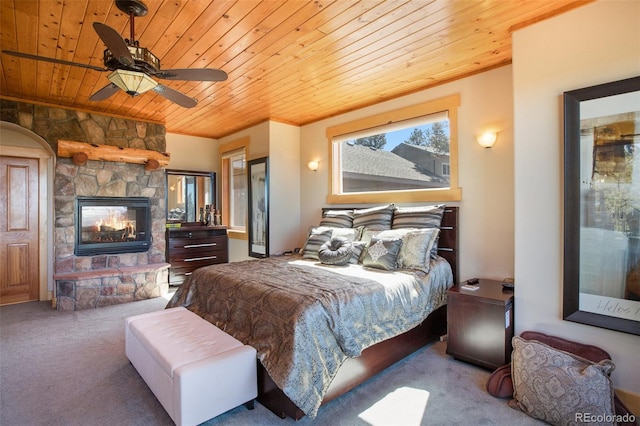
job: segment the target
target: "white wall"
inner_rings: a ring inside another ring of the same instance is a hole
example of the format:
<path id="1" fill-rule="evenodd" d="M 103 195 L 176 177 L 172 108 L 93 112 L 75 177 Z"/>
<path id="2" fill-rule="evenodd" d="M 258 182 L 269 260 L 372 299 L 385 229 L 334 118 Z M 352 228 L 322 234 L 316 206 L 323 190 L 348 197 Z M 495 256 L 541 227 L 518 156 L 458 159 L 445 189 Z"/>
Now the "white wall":
<path id="1" fill-rule="evenodd" d="M 219 141 L 219 145 L 222 146 L 227 143 L 233 142 L 244 137 L 249 137 L 250 143 L 247 155 L 247 160 L 251 160 L 268 155 L 269 129 L 269 123 L 266 121 L 255 126 L 243 130 L 231 135 L 223 137 Z M 247 239 L 229 238 L 229 260 L 233 262 L 242 260 L 251 259 L 248 255 L 248 243 Z"/>
<path id="2" fill-rule="evenodd" d="M 515 32 L 513 38 L 513 60 L 515 151 L 515 249 L 516 293 L 515 326 L 518 333 L 524 330 L 536 330 L 603 347 L 612 355 L 616 367 L 612 377 L 616 387 L 640 394 L 640 359 L 638 353 L 640 346 L 640 337 L 562 320 L 563 227 L 562 160 L 563 141 L 562 94 L 566 91 L 640 75 L 640 1 L 601 0 Z"/>
<path id="3" fill-rule="evenodd" d="M 300 153 L 300 127 L 271 121 L 266 121 L 257 125 L 220 139 L 220 146 L 244 137 L 249 137 L 248 160 L 264 157 L 269 157 L 269 232 L 270 236 L 269 247 L 270 254 L 276 253 L 296 247 L 300 218 L 300 180 L 299 175 Z M 248 240 L 229 238 L 229 256 L 231 262 L 248 259 Z"/>
<path id="4" fill-rule="evenodd" d="M 270 202 L 269 209 L 269 249 L 271 254 L 277 253 L 287 250 L 291 250 L 297 246 L 297 239 L 299 234 L 300 218 L 300 127 L 271 121 L 270 125 L 269 148 L 269 196 Z"/>
<path id="5" fill-rule="evenodd" d="M 459 148 L 459 183 L 462 190 L 462 202 L 451 204 L 460 206 L 460 269 L 462 278 L 481 277 L 500 279 L 513 276 L 514 220 L 512 97 L 511 65 L 497 69 L 407 96 L 331 118 L 302 127 L 300 163 L 301 191 L 301 225 L 300 244 L 304 243 L 307 228 L 319 222 L 322 207 L 326 206 L 329 181 L 329 152 L 325 129 L 335 125 L 411 105 L 459 93 L 461 97 L 461 105 L 458 112 Z M 492 149 L 484 149 L 477 144 L 476 136 L 488 127 L 499 130 L 498 140 Z M 320 160 L 320 169 L 316 172 L 309 171 L 306 164 L 312 160 Z"/>
<path id="6" fill-rule="evenodd" d="M 170 155 L 170 160 L 167 168 L 197 171 L 209 171 L 218 172 L 220 164 L 218 153 L 218 143 L 216 139 L 182 135 L 178 134 L 166 133 L 166 150 Z"/>

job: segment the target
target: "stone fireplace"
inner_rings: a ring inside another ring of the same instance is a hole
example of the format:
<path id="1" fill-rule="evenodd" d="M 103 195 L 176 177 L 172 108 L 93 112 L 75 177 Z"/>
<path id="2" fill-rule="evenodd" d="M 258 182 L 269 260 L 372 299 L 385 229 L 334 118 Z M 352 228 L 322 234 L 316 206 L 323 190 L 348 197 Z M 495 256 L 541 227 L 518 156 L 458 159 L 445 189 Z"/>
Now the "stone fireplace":
<path id="1" fill-rule="evenodd" d="M 53 188 L 54 220 L 53 239 L 54 251 L 53 260 L 55 303 L 58 310 L 79 310 L 130 302 L 157 297 L 168 291 L 168 264 L 165 260 L 166 179 L 164 169 L 145 170 L 145 165 L 111 161 L 90 160 L 79 166 L 70 159 L 57 156 Z M 58 140 L 65 140 L 152 151 L 163 153 L 166 147 L 164 125 L 44 106 L 1 100 L 2 120 L 17 124 L 41 136 L 58 153 Z M 79 197 L 144 198 L 149 201 L 150 231 L 151 235 L 145 250 L 110 250 L 106 252 L 76 252 L 76 203 Z"/>
<path id="2" fill-rule="evenodd" d="M 129 302 L 156 297 L 168 291 L 167 263 L 165 263 L 165 194 L 166 179 L 163 169 L 145 171 L 144 165 L 99 161 L 89 161 L 83 166 L 75 165 L 70 159 L 59 158 L 56 166 L 55 189 L 55 272 L 57 310 L 78 310 Z M 78 197 L 105 197 L 109 198 L 142 197 L 149 199 L 151 226 L 151 236 L 147 250 L 134 252 L 124 249 L 119 253 L 83 254 L 76 254 L 76 242 L 77 234 L 76 213 Z"/>
<path id="3" fill-rule="evenodd" d="M 56 156 L 53 184 L 53 205 L 48 206 L 54 210 L 53 235 L 48 237 L 53 241 L 53 289 L 55 305 L 58 310 L 80 310 L 129 302 L 157 297 L 168 291 L 168 265 L 165 261 L 166 178 L 164 169 L 146 170 L 144 165 L 115 161 L 91 160 L 79 165 L 59 154 L 59 141 L 63 140 L 128 149 L 135 149 L 164 154 L 166 148 L 165 129 L 162 124 L 143 122 L 129 119 L 1 99 L 0 104 L 1 119 L 22 127 L 38 135 L 49 144 Z M 76 202 L 79 197 L 141 197 L 149 200 L 150 229 L 151 235 L 148 246 L 140 251 L 76 252 Z"/>

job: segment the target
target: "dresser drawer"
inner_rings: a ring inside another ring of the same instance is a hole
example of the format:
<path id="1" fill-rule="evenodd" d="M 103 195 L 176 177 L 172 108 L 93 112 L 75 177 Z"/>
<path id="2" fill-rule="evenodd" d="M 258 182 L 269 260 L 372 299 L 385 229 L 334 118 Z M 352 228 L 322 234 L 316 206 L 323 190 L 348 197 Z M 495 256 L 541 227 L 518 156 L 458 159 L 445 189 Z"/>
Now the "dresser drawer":
<path id="1" fill-rule="evenodd" d="M 209 264 L 224 263 L 228 261 L 227 256 L 227 251 L 222 249 L 210 250 L 179 252 L 172 255 L 169 261 L 173 267 L 191 266 L 196 267 L 204 266 Z"/>
<path id="2" fill-rule="evenodd" d="M 171 238 L 168 243 L 170 252 L 195 251 L 218 249 L 219 250 L 226 250 L 227 242 L 227 236 L 215 236 L 217 237 L 205 238 L 189 238 L 181 239 Z"/>
<path id="3" fill-rule="evenodd" d="M 169 270 L 169 284 L 172 285 L 181 284 L 187 277 L 191 275 L 194 269 L 190 268 L 174 267 L 172 266 Z"/>
<path id="4" fill-rule="evenodd" d="M 166 244 L 166 261 L 171 264 L 168 281 L 170 285 L 179 285 L 194 271 L 198 268 L 210 265 L 228 262 L 228 239 L 225 228 L 199 227 L 185 227 L 167 230 Z"/>

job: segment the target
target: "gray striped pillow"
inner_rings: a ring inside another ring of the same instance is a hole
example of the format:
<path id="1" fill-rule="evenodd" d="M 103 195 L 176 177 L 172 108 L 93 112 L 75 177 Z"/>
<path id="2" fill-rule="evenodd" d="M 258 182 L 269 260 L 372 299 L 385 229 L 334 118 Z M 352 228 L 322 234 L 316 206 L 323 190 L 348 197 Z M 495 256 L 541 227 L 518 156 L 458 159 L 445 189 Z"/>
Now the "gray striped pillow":
<path id="1" fill-rule="evenodd" d="M 331 239 L 332 235 L 332 229 L 327 228 L 311 227 L 307 240 L 304 247 L 303 253 L 303 257 L 318 260 L 318 252 L 320 248 L 323 244 Z"/>
<path id="2" fill-rule="evenodd" d="M 384 230 L 391 229 L 391 225 L 395 206 L 393 204 L 365 209 L 354 209 L 353 227 L 362 226 L 370 230 Z"/>
<path id="3" fill-rule="evenodd" d="M 392 229 L 409 228 L 439 228 L 441 224 L 443 213 L 444 215 L 445 204 L 440 205 L 411 207 L 397 207 L 393 216 Z"/>
<path id="4" fill-rule="evenodd" d="M 320 226 L 324 226 L 342 228 L 353 228 L 353 210 L 329 210 L 323 212 L 323 216 L 320 223 Z"/>

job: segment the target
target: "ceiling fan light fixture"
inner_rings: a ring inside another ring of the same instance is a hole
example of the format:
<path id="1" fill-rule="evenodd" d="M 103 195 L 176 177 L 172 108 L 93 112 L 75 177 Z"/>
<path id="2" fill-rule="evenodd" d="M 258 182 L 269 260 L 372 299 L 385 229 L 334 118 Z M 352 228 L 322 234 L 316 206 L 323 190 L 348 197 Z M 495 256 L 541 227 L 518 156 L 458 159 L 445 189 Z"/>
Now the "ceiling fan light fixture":
<path id="1" fill-rule="evenodd" d="M 108 75 L 108 79 L 114 84 L 131 96 L 135 96 L 146 92 L 155 88 L 159 84 L 149 76 L 141 72 L 139 72 L 121 69 L 117 69 Z"/>

